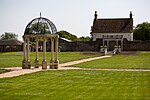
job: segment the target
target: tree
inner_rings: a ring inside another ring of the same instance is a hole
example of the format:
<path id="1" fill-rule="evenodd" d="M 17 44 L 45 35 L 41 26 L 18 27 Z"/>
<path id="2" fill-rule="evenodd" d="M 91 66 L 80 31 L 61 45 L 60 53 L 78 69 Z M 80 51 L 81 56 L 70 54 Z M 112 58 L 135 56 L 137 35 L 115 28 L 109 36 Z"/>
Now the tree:
<path id="1" fill-rule="evenodd" d="M 72 42 L 83 41 L 90 41 L 92 39 L 88 36 L 84 37 L 83 36 L 78 38 L 77 36 L 70 33 L 66 31 L 60 31 L 56 33 L 60 36 L 59 37 L 65 38 L 72 41 Z"/>
<path id="2" fill-rule="evenodd" d="M 3 40 L 14 39 L 18 39 L 18 35 L 14 33 L 5 32 L 5 33 L 0 36 L 0 39 Z"/>
<path id="3" fill-rule="evenodd" d="M 42 34 L 46 34 L 51 33 L 47 24 L 44 24 L 41 22 L 37 23 L 31 24 L 33 25 L 29 28 L 27 33 L 37 33 L 40 34 L 38 33 Z"/>
<path id="4" fill-rule="evenodd" d="M 89 36 L 83 37 L 84 36 L 80 37 L 79 36 L 78 41 L 90 41 L 91 39 Z"/>
<path id="5" fill-rule="evenodd" d="M 77 40 L 77 36 L 70 33 L 66 31 L 60 31 L 58 32 L 57 32 L 59 36 L 60 37 L 65 38 L 72 41 L 76 41 Z"/>
<path id="6" fill-rule="evenodd" d="M 150 40 L 150 23 L 146 22 L 141 23 L 143 24 L 138 24 L 134 30 L 133 32 L 133 36 L 135 40 L 139 40 L 146 41 Z"/>

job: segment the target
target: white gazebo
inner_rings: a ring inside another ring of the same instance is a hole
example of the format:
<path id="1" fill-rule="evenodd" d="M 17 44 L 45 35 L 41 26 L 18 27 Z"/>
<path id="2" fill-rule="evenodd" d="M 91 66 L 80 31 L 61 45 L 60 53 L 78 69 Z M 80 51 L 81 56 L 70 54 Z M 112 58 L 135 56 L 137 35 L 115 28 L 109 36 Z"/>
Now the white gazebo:
<path id="1" fill-rule="evenodd" d="M 43 43 L 43 54 L 42 69 L 47 69 L 49 65 L 51 67 L 49 68 L 56 69 L 58 68 L 59 61 L 58 58 L 58 39 L 59 37 L 57 33 L 56 35 L 57 31 L 57 30 L 54 24 L 49 19 L 45 18 L 44 18 L 40 16 L 40 17 L 33 19 L 26 27 L 23 37 L 24 43 L 23 48 L 24 54 L 24 58 L 22 64 L 22 68 L 25 69 L 30 69 L 31 67 L 30 55 L 30 51 L 31 43 L 35 43 L 36 52 L 35 59 L 35 66 L 33 67 L 38 68 L 40 66 L 39 61 L 38 51 L 39 43 L 40 39 Z M 51 49 L 51 55 L 49 63 L 46 60 L 46 47 L 47 49 L 46 44 L 47 40 L 50 40 L 51 42 L 51 46 L 49 52 Z M 54 52 L 56 52 L 55 56 L 54 57 Z"/>

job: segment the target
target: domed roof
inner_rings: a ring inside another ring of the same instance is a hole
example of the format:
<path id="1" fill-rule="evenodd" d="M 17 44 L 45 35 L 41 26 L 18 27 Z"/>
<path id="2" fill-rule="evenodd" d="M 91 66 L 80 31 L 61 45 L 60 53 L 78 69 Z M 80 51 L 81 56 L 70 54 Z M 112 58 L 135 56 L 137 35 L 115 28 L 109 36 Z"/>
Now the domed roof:
<path id="1" fill-rule="evenodd" d="M 50 34 L 58 32 L 57 31 L 57 30 L 54 24 L 53 23 L 53 22 L 46 18 L 40 17 L 34 19 L 30 22 L 29 23 L 26 27 L 24 34 Z"/>

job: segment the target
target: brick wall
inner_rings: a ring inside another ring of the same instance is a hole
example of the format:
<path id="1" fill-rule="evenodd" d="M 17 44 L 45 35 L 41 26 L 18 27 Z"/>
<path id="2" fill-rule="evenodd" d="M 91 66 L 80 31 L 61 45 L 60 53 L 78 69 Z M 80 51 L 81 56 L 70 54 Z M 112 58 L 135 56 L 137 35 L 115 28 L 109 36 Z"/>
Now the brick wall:
<path id="1" fill-rule="evenodd" d="M 147 41 L 148 42 L 142 41 L 130 41 L 124 40 L 124 51 L 150 51 L 150 40 L 149 42 Z"/>
<path id="2" fill-rule="evenodd" d="M 63 43 L 65 42 L 61 43 L 60 41 L 59 45 L 61 49 L 61 51 L 99 51 L 100 49 L 101 44 L 102 46 L 102 41 L 100 40 L 95 41 L 93 42 L 94 41 L 80 42 L 69 42 Z"/>
<path id="3" fill-rule="evenodd" d="M 66 43 L 59 43 L 59 45 L 61 49 L 61 51 L 94 51 L 94 43 L 92 42 L 70 42 Z"/>
<path id="4" fill-rule="evenodd" d="M 100 46 L 102 46 L 102 40 L 96 40 L 98 41 L 81 42 L 68 42 L 64 43 L 63 41 L 63 43 L 59 43 L 59 44 L 61 51 L 100 51 Z M 150 51 L 150 42 L 134 41 L 130 41 L 124 40 L 123 49 L 125 51 Z"/>

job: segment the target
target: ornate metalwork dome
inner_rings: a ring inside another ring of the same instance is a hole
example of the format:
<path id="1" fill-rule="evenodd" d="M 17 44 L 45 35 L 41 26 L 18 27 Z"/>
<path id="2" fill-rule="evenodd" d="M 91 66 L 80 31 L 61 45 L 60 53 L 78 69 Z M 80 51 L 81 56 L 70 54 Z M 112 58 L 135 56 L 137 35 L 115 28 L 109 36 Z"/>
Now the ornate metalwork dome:
<path id="1" fill-rule="evenodd" d="M 57 32 L 56 26 L 55 26 L 53 22 L 46 18 L 44 18 L 40 16 L 40 17 L 33 19 L 26 27 L 24 34 L 52 34 L 53 32 L 53 34 Z"/>

